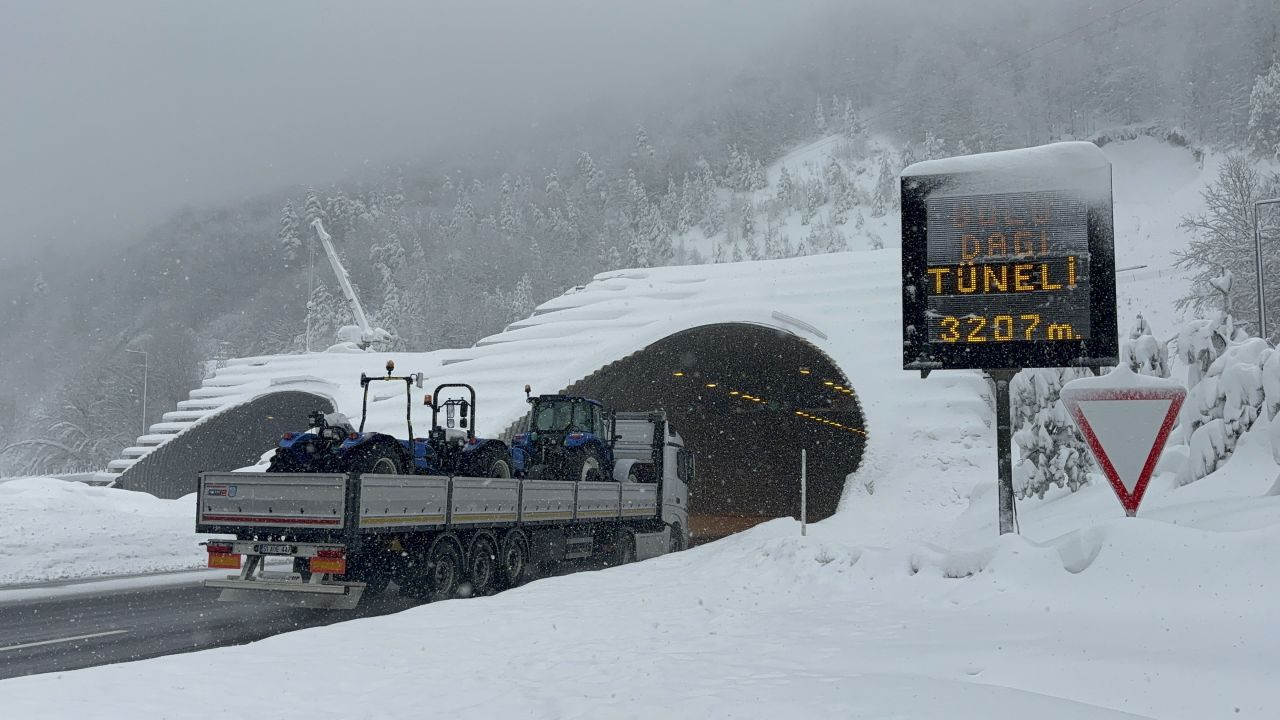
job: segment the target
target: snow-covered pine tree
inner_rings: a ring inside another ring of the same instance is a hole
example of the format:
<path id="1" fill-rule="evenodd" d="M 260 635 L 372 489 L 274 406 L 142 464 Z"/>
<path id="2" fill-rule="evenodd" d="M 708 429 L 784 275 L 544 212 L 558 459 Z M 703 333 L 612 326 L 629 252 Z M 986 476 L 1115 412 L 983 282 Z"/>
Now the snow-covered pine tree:
<path id="1" fill-rule="evenodd" d="M 314 220 L 319 219 L 328 224 L 328 217 L 319 196 L 314 188 L 308 188 L 304 205 L 303 216 L 306 232 L 312 232 L 311 225 Z"/>
<path id="2" fill-rule="evenodd" d="M 528 317 L 532 314 L 536 304 L 535 293 L 532 280 L 527 272 L 520 278 L 510 297 L 510 313 L 508 323 Z"/>
<path id="3" fill-rule="evenodd" d="M 283 208 L 281 213 L 277 238 L 287 264 L 291 265 L 301 257 L 302 245 L 300 234 L 299 219 L 291 201 L 287 201 Z"/>
<path id="4" fill-rule="evenodd" d="M 1010 400 L 1015 430 L 1013 439 L 1019 448 L 1020 459 L 1014 468 L 1014 487 L 1019 497 L 1036 496 L 1042 498 L 1050 486 L 1066 487 L 1073 492 L 1087 484 L 1092 462 L 1082 437 L 1060 401 L 1060 391 L 1066 382 L 1089 374 L 1087 370 L 1066 368 L 1026 369 L 1016 375 L 1010 384 Z"/>
<path id="5" fill-rule="evenodd" d="M 817 96 L 813 117 L 814 126 L 818 132 L 825 132 L 827 127 L 827 121 L 821 95 Z"/>
<path id="6" fill-rule="evenodd" d="M 739 227 L 742 241 L 749 246 L 755 245 L 755 211 L 753 206 L 748 198 L 741 203 L 740 223 Z"/>
<path id="7" fill-rule="evenodd" d="M 1254 150 L 1265 157 L 1280 159 L 1280 57 L 1278 57 L 1267 72 L 1256 79 L 1250 97 L 1250 114 L 1248 123 L 1249 143 Z"/>
<path id="8" fill-rule="evenodd" d="M 947 143 L 942 139 L 936 136 L 931 132 L 926 132 L 925 138 L 921 150 L 922 156 L 918 159 L 925 160 L 929 160 L 943 158 L 948 156 Z"/>
<path id="9" fill-rule="evenodd" d="M 695 204 L 693 185 L 687 172 L 683 178 L 680 190 L 674 230 L 678 234 L 682 235 L 690 231 L 696 223 L 694 204 Z"/>
<path id="10" fill-rule="evenodd" d="M 1211 317 L 1187 322 L 1181 328 L 1176 342 L 1179 355 L 1187 367 L 1188 394 L 1181 411 L 1175 439 L 1189 446 L 1189 461 L 1179 470 L 1179 483 L 1184 484 L 1195 481 L 1216 470 L 1234 451 L 1237 440 L 1251 425 L 1261 412 L 1264 388 L 1262 371 L 1272 351 L 1265 340 L 1250 337 L 1235 325 L 1230 311 L 1233 279 L 1229 272 L 1209 283 L 1218 295 L 1221 309 Z"/>
<path id="11" fill-rule="evenodd" d="M 712 257 L 711 259 L 713 263 L 721 263 L 726 262 L 726 254 L 724 250 L 724 244 L 717 238 L 714 242 L 714 247 Z"/>
<path id="12" fill-rule="evenodd" d="M 873 198 L 872 217 L 882 217 L 892 210 L 896 210 L 898 191 L 897 177 L 890 162 L 888 154 L 882 154 L 877 183 Z"/>
<path id="13" fill-rule="evenodd" d="M 1136 321 L 1121 349 L 1121 358 L 1135 373 L 1151 376 L 1165 378 L 1169 377 L 1167 346 L 1156 338 L 1149 323 L 1142 314 L 1138 314 Z"/>
<path id="14" fill-rule="evenodd" d="M 592 157 L 587 151 L 583 151 L 579 154 L 576 164 L 579 173 L 582 178 L 584 191 L 588 193 L 592 193 L 597 190 L 603 191 L 603 184 L 601 175 Z"/>
<path id="15" fill-rule="evenodd" d="M 310 335 L 308 340 L 305 331 L 300 335 L 296 345 L 309 347 L 313 350 L 323 350 L 336 342 L 336 333 L 339 328 L 349 323 L 347 310 L 341 298 L 337 297 L 330 292 L 324 282 L 318 281 L 313 288 L 308 305 L 308 310 L 311 314 Z"/>
<path id="16" fill-rule="evenodd" d="M 637 124 L 635 133 L 634 150 L 631 157 L 642 158 L 654 158 L 655 152 L 650 143 L 649 135 L 642 124 Z"/>
<path id="17" fill-rule="evenodd" d="M 760 160 L 747 153 L 748 167 L 748 188 L 751 190 L 761 190 L 768 187 L 767 175 L 763 165 Z"/>
<path id="18" fill-rule="evenodd" d="M 861 118 L 857 112 L 851 99 L 846 98 L 844 105 L 842 122 L 843 128 L 843 133 L 848 140 L 856 142 L 865 138 L 865 126 Z"/>
<path id="19" fill-rule="evenodd" d="M 564 196 L 563 188 L 558 177 L 558 172 L 552 167 L 544 179 L 544 193 L 551 204 L 559 204 L 563 202 Z"/>
<path id="20" fill-rule="evenodd" d="M 818 211 L 827 201 L 822 182 L 820 178 L 811 178 L 803 182 L 802 189 L 804 193 L 803 207 L 801 213 L 801 225 L 808 225 L 816 215 Z"/>
<path id="21" fill-rule="evenodd" d="M 766 227 L 764 237 L 764 250 L 763 254 L 765 259 L 775 259 L 786 257 L 781 241 L 779 227 L 771 220 L 766 223 Z"/>
<path id="22" fill-rule="evenodd" d="M 340 189 L 325 201 L 326 229 L 338 241 L 345 239 L 355 226 L 356 216 L 354 212 L 354 205 Z"/>
<path id="23" fill-rule="evenodd" d="M 789 208 L 794 206 L 794 197 L 795 189 L 793 180 L 790 172 L 787 166 L 784 164 L 780 170 L 776 197 L 784 206 Z"/>

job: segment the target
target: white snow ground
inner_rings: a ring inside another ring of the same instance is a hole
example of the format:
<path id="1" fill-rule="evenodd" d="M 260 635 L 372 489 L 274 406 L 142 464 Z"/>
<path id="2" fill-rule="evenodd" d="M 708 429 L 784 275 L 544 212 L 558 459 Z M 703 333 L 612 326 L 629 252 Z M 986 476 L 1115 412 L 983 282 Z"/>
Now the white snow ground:
<path id="1" fill-rule="evenodd" d="M 622 568 L 544 580 L 497 596 L 437 603 L 400 613 L 277 636 L 254 644 L 71 672 L 0 681 L 0 704 L 8 716 L 25 718 L 234 717 L 269 715 L 274 718 L 352 717 L 565 718 L 993 718 L 1275 718 L 1280 710 L 1273 674 L 1280 665 L 1280 575 L 1280 497 L 1266 495 L 1277 471 L 1262 421 L 1223 470 L 1201 482 L 1174 490 L 1170 474 L 1159 476 L 1138 519 L 1127 519 L 1105 485 L 1020 505 L 1023 536 L 995 537 L 995 496 L 984 482 L 968 511 L 945 529 L 946 547 L 905 539 L 882 548 L 851 543 L 842 517 L 812 527 L 804 539 L 793 520 L 777 520 L 708 546 Z M 927 484 L 931 473 L 922 467 L 909 480 Z"/>
<path id="2" fill-rule="evenodd" d="M 25 478 L 0 483 L 0 589 L 7 585 L 114 575 L 174 571 L 204 567 L 207 555 L 198 544 L 205 538 L 194 535 L 194 496 L 166 501 L 145 493 L 98 487 L 52 478 Z"/>

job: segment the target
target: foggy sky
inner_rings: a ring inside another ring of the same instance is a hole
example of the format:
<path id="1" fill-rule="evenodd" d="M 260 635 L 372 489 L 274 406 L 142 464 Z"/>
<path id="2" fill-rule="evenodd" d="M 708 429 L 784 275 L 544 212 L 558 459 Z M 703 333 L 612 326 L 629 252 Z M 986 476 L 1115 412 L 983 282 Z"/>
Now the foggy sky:
<path id="1" fill-rule="evenodd" d="M 412 160 L 535 122 L 541 116 L 631 105 L 642 121 L 647 101 L 682 86 L 686 92 L 713 85 L 771 46 L 783 46 L 825 2 L 756 0 L 510 0 L 439 2 L 328 2 L 295 0 L 263 2 L 17 1 L 0 4 L 0 258 L 26 254 L 33 248 L 66 249 L 138 231 L 180 207 L 232 201 L 295 183 L 323 184 L 367 167 Z"/>

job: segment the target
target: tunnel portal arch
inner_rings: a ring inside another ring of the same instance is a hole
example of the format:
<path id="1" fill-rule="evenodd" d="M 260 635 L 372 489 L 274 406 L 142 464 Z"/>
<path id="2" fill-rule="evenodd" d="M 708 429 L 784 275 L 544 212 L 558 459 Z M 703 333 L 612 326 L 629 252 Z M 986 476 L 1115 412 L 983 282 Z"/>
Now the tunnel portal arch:
<path id="1" fill-rule="evenodd" d="M 123 489 L 147 492 L 162 498 L 177 498 L 195 491 L 198 471 L 229 471 L 256 463 L 262 454 L 273 446 L 285 431 L 304 429 L 309 413 L 317 409 L 327 413 L 335 412 L 334 400 L 315 393 L 292 390 L 265 394 L 220 412 L 191 427 L 140 459 L 121 474 L 113 485 Z"/>
<path id="2" fill-rule="evenodd" d="M 570 385 L 562 392 L 596 398 L 608 408 L 620 411 L 663 409 L 697 459 L 698 477 L 690 495 L 691 530 L 699 540 L 713 539 L 773 517 L 799 516 L 798 478 L 800 448 L 808 451 L 808 518 L 819 520 L 834 514 L 843 491 L 845 478 L 859 466 L 866 443 L 863 410 L 842 369 L 817 346 L 789 332 L 750 323 L 721 323 L 691 328 L 668 336 Z"/>

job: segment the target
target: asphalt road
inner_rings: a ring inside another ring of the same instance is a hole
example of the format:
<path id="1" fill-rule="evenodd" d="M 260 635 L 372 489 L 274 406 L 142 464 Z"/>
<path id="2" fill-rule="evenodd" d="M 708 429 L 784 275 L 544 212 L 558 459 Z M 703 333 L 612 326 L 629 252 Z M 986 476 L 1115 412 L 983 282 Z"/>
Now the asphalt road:
<path id="1" fill-rule="evenodd" d="M 365 598 L 355 611 L 318 611 L 275 606 L 217 602 L 219 592 L 194 584 L 118 590 L 111 592 L 0 603 L 0 679 L 42 673 L 55 672 L 251 642 L 284 632 L 362 617 L 387 614 L 415 606 L 422 601 L 400 598 L 395 592 L 376 598 Z"/>

